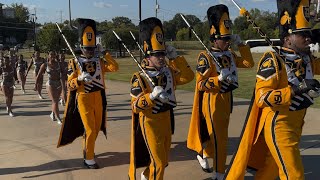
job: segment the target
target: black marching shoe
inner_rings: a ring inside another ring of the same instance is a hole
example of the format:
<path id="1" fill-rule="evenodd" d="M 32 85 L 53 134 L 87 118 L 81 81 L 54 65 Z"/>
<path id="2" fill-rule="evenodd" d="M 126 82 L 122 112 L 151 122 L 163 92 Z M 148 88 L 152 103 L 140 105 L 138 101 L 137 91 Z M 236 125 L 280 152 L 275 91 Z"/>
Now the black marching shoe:
<path id="1" fill-rule="evenodd" d="M 99 167 L 97 163 L 90 165 L 85 162 L 85 160 L 83 161 L 85 166 L 89 169 L 99 169 Z"/>

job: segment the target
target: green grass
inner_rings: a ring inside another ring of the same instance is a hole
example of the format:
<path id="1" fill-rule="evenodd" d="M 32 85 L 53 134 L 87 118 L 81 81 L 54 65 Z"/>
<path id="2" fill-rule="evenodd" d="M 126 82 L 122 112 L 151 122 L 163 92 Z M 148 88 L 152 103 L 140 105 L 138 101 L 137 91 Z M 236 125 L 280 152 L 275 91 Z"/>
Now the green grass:
<path id="1" fill-rule="evenodd" d="M 249 99 L 251 99 L 252 93 L 254 86 L 255 82 L 256 66 L 262 55 L 258 53 L 254 53 L 253 56 L 255 62 L 255 66 L 250 69 L 239 69 L 239 83 L 240 87 L 234 91 L 234 97 Z M 129 83 L 133 73 L 139 71 L 138 67 L 131 57 L 124 58 L 117 58 L 116 60 L 119 64 L 119 71 L 117 72 L 107 74 L 107 79 L 112 80 L 117 80 L 127 82 Z M 184 56 L 193 70 L 195 71 L 196 62 L 198 55 L 201 50 L 180 50 L 178 53 Z M 180 89 L 190 91 L 194 91 L 195 85 L 195 78 L 193 81 L 187 84 L 177 87 Z M 315 102 L 314 107 L 320 108 L 320 97 Z M 320 79 L 320 76 L 316 76 L 316 78 Z M 320 54 L 316 54 L 319 58 Z M 28 58 L 31 56 L 24 56 Z M 44 57 L 43 53 L 41 57 Z M 139 57 L 136 59 L 139 60 Z M 68 57 L 71 58 L 71 56 Z"/>

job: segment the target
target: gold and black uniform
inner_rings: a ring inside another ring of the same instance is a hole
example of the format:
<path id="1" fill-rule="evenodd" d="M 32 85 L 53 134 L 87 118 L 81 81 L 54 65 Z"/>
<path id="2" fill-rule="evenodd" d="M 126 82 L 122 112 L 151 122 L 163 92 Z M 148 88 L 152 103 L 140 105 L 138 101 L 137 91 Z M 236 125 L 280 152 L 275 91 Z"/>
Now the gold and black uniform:
<path id="1" fill-rule="evenodd" d="M 214 171 L 223 174 L 225 171 L 225 166 L 227 155 L 228 129 L 230 116 L 233 105 L 232 91 L 239 87 L 238 80 L 238 75 L 237 68 L 251 68 L 254 64 L 252 56 L 250 51 L 250 47 L 246 45 L 240 45 L 239 49 L 241 57 L 237 56 L 231 49 L 224 51 L 215 48 L 211 48 L 211 53 L 222 67 L 219 66 L 207 52 L 201 52 L 198 57 L 196 71 L 196 84 L 194 101 L 187 142 L 188 148 L 195 151 L 201 155 L 204 153 L 206 157 L 213 158 L 214 160 Z M 229 19 L 227 8 L 225 5 L 217 5 L 208 9 L 208 17 L 213 17 L 209 14 L 220 12 L 216 9 L 223 9 L 220 13 L 221 19 L 212 22 L 217 21 L 223 23 Z M 226 80 L 222 81 L 219 81 L 218 77 L 222 69 L 228 71 L 234 77 L 234 82 L 231 83 Z M 228 28 L 220 28 L 226 26 L 219 26 L 215 28 L 220 29 L 221 36 L 231 36 Z M 211 36 L 216 35 L 213 32 Z"/>
<path id="2" fill-rule="evenodd" d="M 100 130 L 106 135 L 106 104 L 105 83 L 105 79 L 104 77 L 106 72 L 114 72 L 118 70 L 118 65 L 115 60 L 111 57 L 109 53 L 106 53 L 104 58 L 93 57 L 89 59 L 83 56 L 81 56 L 76 59 L 70 59 L 68 66 L 68 74 L 67 87 L 68 89 L 67 104 L 64 115 L 64 119 L 61 130 L 58 145 L 58 147 L 72 143 L 78 136 L 83 136 L 84 140 L 84 158 L 88 160 L 94 159 L 94 151 L 95 141 Z M 93 27 L 92 23 L 86 24 L 82 25 L 84 40 L 88 34 L 93 33 L 87 38 L 95 39 Z M 78 81 L 78 76 L 84 72 L 90 74 L 92 78 L 92 83 L 86 83 L 83 81 Z M 83 40 L 83 44 L 87 44 L 95 46 L 95 42 L 87 42 Z M 86 18 L 84 22 L 88 22 Z M 90 22 L 94 22 L 92 19 Z"/>
<path id="3" fill-rule="evenodd" d="M 308 93 L 297 94 L 293 95 L 292 90 L 292 86 L 298 86 L 301 81 L 305 79 L 313 79 L 315 74 L 320 74 L 320 60 L 308 55 L 302 55 L 291 49 L 282 47 L 279 53 L 272 52 L 268 52 L 264 54 L 259 63 L 257 71 L 255 90 L 241 137 L 240 143 L 227 172 L 226 180 L 243 180 L 247 166 L 257 170 L 255 177 L 258 180 L 270 180 L 275 179 L 279 176 L 281 180 L 304 180 L 304 171 L 299 149 L 299 144 L 307 108 L 313 104 L 314 100 Z M 310 31 L 309 25 L 306 21 L 308 16 L 309 1 L 305 0 L 295 1 L 278 1 L 278 5 L 281 25 L 280 33 L 285 33 L 299 31 Z M 291 18 L 295 17 L 296 24 L 287 24 L 287 20 L 294 21 Z M 289 26 L 290 31 L 282 31 Z"/>
<path id="4" fill-rule="evenodd" d="M 269 52 L 264 55 L 259 64 L 257 73 L 255 93 L 245 126 L 241 137 L 241 141 L 233 160 L 228 174 L 227 179 L 234 180 L 243 179 L 246 167 L 248 166 L 257 170 L 256 179 L 274 179 L 279 175 L 281 179 L 304 179 L 303 168 L 299 148 L 299 142 L 301 137 L 302 129 L 307 108 L 313 104 L 313 98 L 306 94 L 292 96 L 291 91 L 291 85 L 298 83 L 302 79 L 312 79 L 314 74 L 320 74 L 320 60 L 307 56 L 302 57 L 298 55 L 292 50 L 284 48 L 281 51 L 282 57 L 285 61 L 278 59 L 274 52 Z"/>
<path id="5" fill-rule="evenodd" d="M 175 93 L 176 86 L 188 83 L 194 78 L 194 74 L 187 63 L 184 57 L 179 56 L 174 59 L 170 60 L 168 65 L 158 70 L 145 64 L 143 66 L 146 72 L 155 84 L 155 86 L 161 86 L 168 95 L 168 102 L 163 102 L 158 98 L 151 100 L 150 95 L 154 87 L 143 72 L 137 72 L 133 74 L 131 81 L 131 92 L 132 122 L 131 147 L 129 173 L 129 179 L 134 180 L 136 179 L 136 168 L 143 167 L 147 167 L 143 174 L 151 180 L 162 180 L 164 175 L 164 170 L 167 165 L 168 167 L 168 158 L 170 150 L 171 140 L 171 136 L 174 130 L 174 117 L 173 108 L 177 105 Z M 163 34 L 161 21 L 155 18 L 148 18 L 140 23 L 140 33 L 147 33 L 152 32 L 148 35 L 139 37 L 145 37 L 142 42 L 145 42 L 144 49 L 147 55 L 150 50 L 156 51 L 156 50 L 164 52 L 165 48 L 164 42 L 162 40 Z M 142 26 L 150 28 L 149 30 L 145 30 Z M 150 40 L 151 44 L 146 41 Z M 147 44 L 149 45 L 147 49 Z"/>

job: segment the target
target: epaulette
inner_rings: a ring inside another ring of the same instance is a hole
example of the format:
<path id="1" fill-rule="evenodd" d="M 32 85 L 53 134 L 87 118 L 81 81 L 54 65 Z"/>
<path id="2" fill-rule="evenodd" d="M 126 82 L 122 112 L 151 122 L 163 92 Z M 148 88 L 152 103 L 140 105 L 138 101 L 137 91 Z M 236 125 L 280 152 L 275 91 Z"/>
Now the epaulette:
<path id="1" fill-rule="evenodd" d="M 69 75 L 73 73 L 76 69 L 75 63 L 75 59 L 70 59 L 68 62 L 68 70 L 67 74 Z"/>
<path id="2" fill-rule="evenodd" d="M 257 73 L 257 77 L 261 79 L 266 81 L 273 77 L 277 75 L 277 74 L 281 68 L 281 62 L 278 57 L 273 53 L 275 52 L 268 52 L 264 54 L 259 63 Z"/>
<path id="3" fill-rule="evenodd" d="M 140 73 L 135 73 L 131 79 L 131 93 L 130 91 L 131 96 L 136 97 L 138 97 L 141 93 L 145 91 L 146 87 L 145 82 L 144 82 L 139 74 Z"/>
<path id="4" fill-rule="evenodd" d="M 208 71 L 210 68 L 210 60 L 206 53 L 205 52 L 201 52 L 199 55 L 197 62 L 197 64 L 196 71 L 200 73 L 200 74 L 204 76 Z"/>

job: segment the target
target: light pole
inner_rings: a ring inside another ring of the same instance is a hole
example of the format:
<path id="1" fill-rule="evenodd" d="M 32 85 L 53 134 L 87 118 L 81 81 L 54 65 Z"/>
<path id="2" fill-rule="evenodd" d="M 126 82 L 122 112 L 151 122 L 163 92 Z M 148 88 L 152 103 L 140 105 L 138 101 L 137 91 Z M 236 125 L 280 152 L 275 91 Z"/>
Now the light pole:
<path id="1" fill-rule="evenodd" d="M 156 5 L 155 9 L 156 17 L 158 16 L 158 11 L 159 7 L 158 0 L 156 0 Z"/>
<path id="2" fill-rule="evenodd" d="M 71 17 L 71 2 L 70 1 L 72 0 L 69 0 L 69 25 L 72 30 Z"/>
<path id="3" fill-rule="evenodd" d="M 33 30 L 34 40 L 33 38 L 34 43 L 33 41 L 34 52 L 35 51 L 37 46 L 36 41 L 36 18 L 37 20 L 36 14 L 36 10 L 34 14 L 29 14 L 32 16 Z"/>

